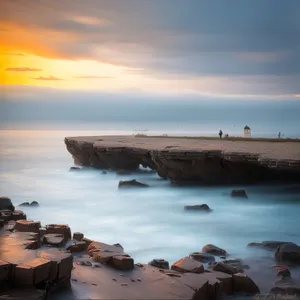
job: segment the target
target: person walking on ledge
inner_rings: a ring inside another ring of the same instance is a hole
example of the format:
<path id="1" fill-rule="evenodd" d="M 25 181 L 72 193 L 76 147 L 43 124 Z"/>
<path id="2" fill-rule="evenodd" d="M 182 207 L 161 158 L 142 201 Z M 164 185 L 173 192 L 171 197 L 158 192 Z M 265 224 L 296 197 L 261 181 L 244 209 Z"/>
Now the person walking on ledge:
<path id="1" fill-rule="evenodd" d="M 221 129 L 220 128 L 219 134 L 221 140 L 222 138 L 223 133 Z"/>

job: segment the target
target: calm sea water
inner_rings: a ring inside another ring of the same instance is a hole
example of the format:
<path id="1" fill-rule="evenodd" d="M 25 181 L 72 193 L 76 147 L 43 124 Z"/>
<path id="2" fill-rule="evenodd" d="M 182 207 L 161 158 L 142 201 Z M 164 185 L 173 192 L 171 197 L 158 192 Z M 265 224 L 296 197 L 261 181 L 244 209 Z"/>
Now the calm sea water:
<path id="1" fill-rule="evenodd" d="M 229 198 L 229 192 L 233 187 L 175 187 L 167 181 L 161 180 L 156 174 L 150 173 L 121 177 L 112 172 L 104 175 L 94 169 L 75 173 L 68 171 L 73 164 L 71 156 L 67 151 L 63 141 L 65 136 L 119 134 L 132 134 L 134 130 L 116 128 L 114 131 L 102 130 L 97 131 L 85 130 L 68 131 L 64 130 L 34 130 L 30 131 L 14 130 L 0 130 L 0 194 L 10 196 L 15 205 L 27 201 L 39 201 L 40 208 L 23 208 L 29 219 L 41 220 L 44 225 L 51 223 L 68 223 L 73 231 L 83 232 L 86 237 L 108 243 L 121 243 L 126 251 L 134 257 L 137 262 L 147 262 L 154 258 L 163 258 L 172 262 L 194 251 L 200 251 L 205 244 L 212 243 L 226 249 L 232 256 L 252 260 L 265 258 L 266 271 L 272 263 L 272 253 L 250 249 L 246 247 L 249 242 L 265 240 L 279 240 L 292 241 L 300 244 L 299 220 L 300 202 L 300 195 L 283 193 L 283 187 L 261 186 L 245 187 L 249 196 L 248 200 L 237 200 Z M 117 185 L 119 180 L 133 178 L 149 184 L 151 188 L 140 190 L 118 190 Z M 184 205 L 207 203 L 213 210 L 211 214 L 188 213 L 183 210 Z M 250 271 L 263 276 L 263 272 L 257 267 Z M 167 128 L 163 128 L 156 133 L 166 133 Z"/>

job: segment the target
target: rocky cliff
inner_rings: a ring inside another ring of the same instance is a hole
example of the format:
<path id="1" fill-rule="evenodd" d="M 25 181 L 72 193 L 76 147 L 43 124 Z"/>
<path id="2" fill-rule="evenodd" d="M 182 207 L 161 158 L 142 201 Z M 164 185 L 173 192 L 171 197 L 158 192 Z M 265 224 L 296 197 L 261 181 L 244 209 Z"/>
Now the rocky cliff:
<path id="1" fill-rule="evenodd" d="M 277 180 L 295 182 L 300 182 L 300 142 L 248 141 L 240 141 L 218 140 L 194 138 L 150 137 L 120 136 L 104 136 L 100 137 L 69 137 L 64 139 L 68 151 L 72 154 L 75 164 L 103 169 L 112 169 L 135 170 L 141 165 L 156 170 L 158 175 L 173 182 L 196 182 L 208 184 L 225 184 L 252 183 Z"/>

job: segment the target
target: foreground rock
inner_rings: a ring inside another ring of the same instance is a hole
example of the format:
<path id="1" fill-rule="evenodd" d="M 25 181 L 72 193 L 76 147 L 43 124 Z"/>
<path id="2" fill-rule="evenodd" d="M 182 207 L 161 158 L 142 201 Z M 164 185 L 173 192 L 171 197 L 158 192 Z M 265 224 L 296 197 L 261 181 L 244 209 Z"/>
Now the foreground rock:
<path id="1" fill-rule="evenodd" d="M 290 243 L 285 243 L 277 247 L 275 254 L 275 257 L 278 262 L 286 262 L 291 263 L 300 264 L 300 248 L 298 245 L 288 242 Z"/>
<path id="2" fill-rule="evenodd" d="M 232 190 L 231 193 L 231 197 L 236 198 L 244 198 L 248 199 L 248 197 L 245 191 L 246 190 Z"/>
<path id="3" fill-rule="evenodd" d="M 204 271 L 204 266 L 200 262 L 195 260 L 191 257 L 184 257 L 177 261 L 172 265 L 171 269 L 182 273 L 189 273 L 187 272 L 194 273 L 203 273 Z"/>
<path id="4" fill-rule="evenodd" d="M 14 205 L 12 203 L 10 198 L 3 196 L 1 197 L 0 198 L 0 211 L 3 210 L 14 211 L 15 209 Z"/>
<path id="5" fill-rule="evenodd" d="M 202 248 L 202 252 L 205 253 L 211 254 L 217 256 L 226 256 L 227 254 L 227 252 L 223 249 L 216 246 L 212 244 L 208 244 L 206 245 Z"/>
<path id="6" fill-rule="evenodd" d="M 194 252 L 190 254 L 191 257 L 196 260 L 200 262 L 206 263 L 210 262 L 214 262 L 215 261 L 215 257 L 211 254 L 206 253 Z"/>
<path id="7" fill-rule="evenodd" d="M 118 186 L 119 188 L 136 187 L 140 187 L 144 188 L 145 187 L 149 187 L 149 185 L 142 183 L 134 179 L 133 180 L 119 181 L 119 185 Z"/>
<path id="8" fill-rule="evenodd" d="M 208 205 L 206 204 L 203 204 L 199 205 L 188 205 L 184 206 L 185 211 L 186 210 L 197 211 L 210 212 L 212 211 Z"/>

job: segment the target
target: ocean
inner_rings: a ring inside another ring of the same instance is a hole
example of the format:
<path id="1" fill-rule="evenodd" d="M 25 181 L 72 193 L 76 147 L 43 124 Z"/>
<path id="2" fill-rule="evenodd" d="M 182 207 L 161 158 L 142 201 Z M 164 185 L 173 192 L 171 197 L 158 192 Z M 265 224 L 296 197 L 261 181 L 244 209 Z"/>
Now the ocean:
<path id="1" fill-rule="evenodd" d="M 250 199 L 233 199 L 228 195 L 235 186 L 221 187 L 179 187 L 161 179 L 155 174 L 147 171 L 132 175 L 118 176 L 113 171 L 105 175 L 100 171 L 89 169 L 79 172 L 69 172 L 69 168 L 73 165 L 73 161 L 64 144 L 64 136 L 130 134 L 139 133 L 152 134 L 187 135 L 206 135 L 217 134 L 219 127 L 204 128 L 202 124 L 190 126 L 186 124 L 160 124 L 156 123 L 139 125 L 127 122 L 118 124 L 77 124 L 72 131 L 69 126 L 58 126 L 47 129 L 46 124 L 39 124 L 25 130 L 16 129 L 12 130 L 4 129 L 0 131 L 0 194 L 11 198 L 15 205 L 28 201 L 38 201 L 41 206 L 32 208 L 25 207 L 21 208 L 27 215 L 28 219 L 39 220 L 44 224 L 59 223 L 69 224 L 73 232 L 83 232 L 88 238 L 107 243 L 120 243 L 136 262 L 148 262 L 154 258 L 164 258 L 171 263 L 184 256 L 201 249 L 205 244 L 211 243 L 223 248 L 235 258 L 241 258 L 252 262 L 250 272 L 258 281 L 262 289 L 267 289 L 277 273 L 269 267 L 273 264 L 273 253 L 246 247 L 249 242 L 268 240 L 284 240 L 300 244 L 299 220 L 300 202 L 300 194 L 284 193 L 284 186 L 248 186 L 244 187 Z M 139 190 L 121 190 L 117 188 L 119 180 L 134 179 L 150 184 L 150 188 Z M 213 213 L 203 214 L 184 211 L 184 205 L 207 203 L 213 209 Z M 262 136 L 271 136 L 277 132 L 266 131 Z M 298 276 L 298 268 L 292 271 Z M 270 277 L 270 281 L 265 279 L 266 274 Z"/>

